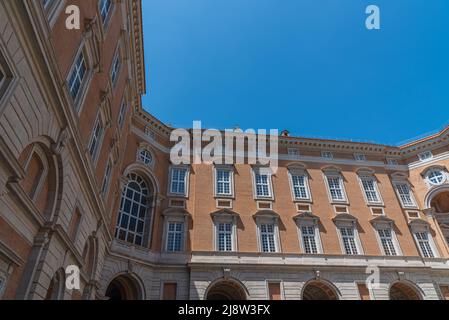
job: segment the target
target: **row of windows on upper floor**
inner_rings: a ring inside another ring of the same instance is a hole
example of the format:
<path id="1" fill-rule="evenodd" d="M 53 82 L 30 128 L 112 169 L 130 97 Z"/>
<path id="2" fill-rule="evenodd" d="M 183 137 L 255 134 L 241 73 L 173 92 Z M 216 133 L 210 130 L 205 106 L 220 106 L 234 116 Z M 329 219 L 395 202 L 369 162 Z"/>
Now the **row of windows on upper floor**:
<path id="1" fill-rule="evenodd" d="M 312 202 L 312 196 L 309 184 L 309 177 L 305 169 L 301 167 L 289 167 L 289 179 L 292 196 L 294 201 Z M 323 170 L 324 176 L 324 181 L 328 191 L 329 198 L 331 203 L 342 204 L 348 204 L 348 198 L 346 193 L 344 179 L 342 173 L 336 169 Z M 215 197 L 219 198 L 234 197 L 234 169 L 230 166 L 216 166 L 214 172 L 214 191 Z M 254 198 L 258 200 L 274 200 L 274 193 L 272 183 L 272 173 L 262 168 L 255 168 L 252 172 L 253 180 Z M 381 194 L 378 187 L 378 183 L 374 173 L 370 171 L 362 171 L 358 174 L 361 189 L 368 205 L 374 205 L 382 206 L 383 202 Z M 188 167 L 177 167 L 175 166 L 170 169 L 169 196 L 188 197 L 189 173 Z M 393 178 L 393 184 L 399 199 L 403 207 L 409 209 L 418 207 L 410 184 L 403 176 Z M 448 180 L 449 176 L 447 172 L 441 168 L 433 167 L 427 170 L 425 176 L 426 182 L 431 186 L 436 186 L 444 184 Z"/>
<path id="2" fill-rule="evenodd" d="M 145 180 L 135 174 L 129 174 L 129 180 L 122 193 L 118 218 L 116 226 L 115 237 L 120 240 L 139 246 L 145 246 L 151 237 L 151 225 L 153 221 L 153 208 L 150 203 L 152 198 Z M 228 210 L 224 210 L 213 214 L 215 250 L 225 252 L 238 251 L 237 230 L 238 215 Z M 183 211 L 173 210 L 169 213 L 164 214 L 165 225 L 163 239 L 165 252 L 183 252 L 186 248 L 185 242 L 187 235 L 188 215 Z M 278 253 L 282 251 L 279 234 L 279 216 L 272 212 L 264 213 L 254 215 L 257 227 L 259 250 L 265 253 Z M 319 218 L 310 213 L 297 215 L 296 219 L 302 252 L 306 254 L 324 254 L 321 242 L 319 224 Z M 356 220 L 346 218 L 333 220 L 337 227 L 339 239 L 343 254 L 352 255 L 363 255 L 363 250 L 358 233 Z M 384 255 L 391 256 L 401 255 L 401 249 L 397 240 L 392 221 L 388 219 L 380 219 L 373 222 L 379 244 Z M 412 225 L 411 229 L 418 248 L 422 256 L 428 258 L 438 257 L 438 252 L 427 225 L 418 224 L 417 226 Z"/>
<path id="3" fill-rule="evenodd" d="M 230 218 L 215 218 L 214 225 L 215 251 L 224 252 L 238 252 L 237 228 L 236 223 Z M 305 254 L 324 254 L 318 223 L 306 219 L 303 221 L 297 220 L 299 238 L 301 250 Z M 282 253 L 278 225 L 274 219 L 265 219 L 261 220 L 257 225 L 259 251 L 263 253 Z M 186 234 L 185 222 L 168 218 L 165 227 L 164 241 L 165 251 L 175 253 L 184 251 Z M 359 237 L 357 228 L 352 225 L 338 225 L 337 229 L 340 245 L 342 249 L 342 254 L 349 255 L 363 255 L 363 248 Z M 383 255 L 388 256 L 401 256 L 402 252 L 394 230 L 391 226 L 383 225 L 375 226 L 376 237 Z M 414 239 L 421 255 L 426 258 L 433 258 L 438 257 L 438 251 L 431 234 L 425 229 L 413 232 Z M 128 230 L 120 225 L 117 228 L 116 237 L 121 240 L 134 243 L 134 233 L 131 240 Z M 126 219 L 119 221 L 123 224 L 127 223 Z M 137 235 L 137 240 L 144 235 Z"/>
<path id="4" fill-rule="evenodd" d="M 432 160 L 435 157 L 431 151 L 424 151 L 426 152 L 419 153 L 418 156 L 419 161 L 424 162 Z M 289 158 L 294 159 L 299 159 L 301 156 L 301 151 L 297 148 L 288 148 L 287 151 Z M 334 153 L 330 151 L 321 151 L 321 158 L 328 160 L 334 160 Z M 354 153 L 354 160 L 359 162 L 363 162 L 367 161 L 367 156 L 363 153 Z M 395 166 L 399 165 L 399 158 L 395 158 L 387 157 L 386 160 L 386 164 L 390 165 Z"/>

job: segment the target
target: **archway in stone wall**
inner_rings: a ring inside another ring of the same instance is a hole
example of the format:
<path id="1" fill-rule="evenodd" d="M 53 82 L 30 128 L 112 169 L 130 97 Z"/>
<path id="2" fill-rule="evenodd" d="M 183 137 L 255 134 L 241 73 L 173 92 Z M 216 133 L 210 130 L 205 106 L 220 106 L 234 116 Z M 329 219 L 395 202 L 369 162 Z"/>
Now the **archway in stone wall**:
<path id="1" fill-rule="evenodd" d="M 390 300 L 422 300 L 422 298 L 415 288 L 414 288 L 409 284 L 402 282 L 398 282 L 394 284 L 390 287 L 390 289 L 389 296 Z"/>
<path id="2" fill-rule="evenodd" d="M 303 290 L 302 297 L 303 300 L 339 300 L 338 295 L 335 290 L 332 286 L 322 281 L 312 281 L 305 285 Z"/>
<path id="3" fill-rule="evenodd" d="M 112 280 L 109 285 L 106 291 L 105 295 L 107 299 L 115 301 L 136 300 L 143 300 L 144 296 L 141 287 L 136 279 L 130 275 L 121 275 Z"/>
<path id="4" fill-rule="evenodd" d="M 224 279 L 212 283 L 206 293 L 205 298 L 207 300 L 235 301 L 240 301 L 247 300 L 248 298 L 246 290 L 242 284 L 237 281 L 229 279 Z"/>
<path id="5" fill-rule="evenodd" d="M 433 207 L 434 208 L 436 213 L 449 213 L 449 191 L 439 193 L 431 199 L 431 207 Z"/>

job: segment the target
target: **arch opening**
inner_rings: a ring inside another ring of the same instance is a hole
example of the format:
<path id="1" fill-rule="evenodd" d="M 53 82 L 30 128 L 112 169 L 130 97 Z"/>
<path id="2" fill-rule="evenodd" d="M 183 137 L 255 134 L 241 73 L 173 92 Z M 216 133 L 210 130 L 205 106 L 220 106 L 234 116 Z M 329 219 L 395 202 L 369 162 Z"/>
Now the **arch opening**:
<path id="1" fill-rule="evenodd" d="M 334 289 L 329 285 L 321 281 L 313 281 L 309 283 L 308 283 L 303 290 L 303 300 L 338 300 L 338 296 Z"/>
<path id="2" fill-rule="evenodd" d="M 392 285 L 389 292 L 390 300 L 422 300 L 420 296 L 415 289 L 411 286 L 407 284 L 402 282 L 399 282 Z"/>
<path id="3" fill-rule="evenodd" d="M 206 300 L 219 301 L 240 301 L 247 300 L 247 294 L 245 288 L 240 284 L 236 281 L 230 280 L 221 280 L 211 285 L 212 286 L 208 290 L 206 296 Z"/>
<path id="4" fill-rule="evenodd" d="M 446 191 L 439 193 L 432 198 L 431 203 L 431 207 L 435 209 L 435 212 L 440 213 L 449 213 L 449 191 Z"/>
<path id="5" fill-rule="evenodd" d="M 121 275 L 112 280 L 107 289 L 105 295 L 108 300 L 116 301 L 137 300 L 142 300 L 143 296 L 142 291 L 137 281 L 132 277 L 128 275 Z"/>

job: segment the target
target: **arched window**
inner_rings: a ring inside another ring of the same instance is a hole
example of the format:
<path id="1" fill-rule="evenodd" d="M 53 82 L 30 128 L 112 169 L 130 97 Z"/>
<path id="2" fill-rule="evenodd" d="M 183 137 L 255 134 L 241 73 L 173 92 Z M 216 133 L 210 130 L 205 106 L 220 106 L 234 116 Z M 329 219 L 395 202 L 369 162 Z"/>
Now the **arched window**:
<path id="1" fill-rule="evenodd" d="M 128 176 L 128 182 L 125 186 L 122 195 L 118 220 L 116 228 L 115 237 L 120 240 L 140 246 L 143 246 L 149 237 L 147 228 L 149 228 L 151 218 L 147 214 L 149 203 L 149 190 L 146 182 L 139 176 L 133 173 Z"/>
<path id="2" fill-rule="evenodd" d="M 41 214 L 47 218 L 49 218 L 52 213 L 52 209 L 54 204 L 55 194 L 58 190 L 58 186 L 56 181 L 57 177 L 57 164 L 54 162 L 53 155 L 47 146 L 42 143 L 36 143 L 26 147 L 19 157 L 19 160 L 23 167 L 25 174 L 20 183 L 23 190 L 29 197 Z"/>

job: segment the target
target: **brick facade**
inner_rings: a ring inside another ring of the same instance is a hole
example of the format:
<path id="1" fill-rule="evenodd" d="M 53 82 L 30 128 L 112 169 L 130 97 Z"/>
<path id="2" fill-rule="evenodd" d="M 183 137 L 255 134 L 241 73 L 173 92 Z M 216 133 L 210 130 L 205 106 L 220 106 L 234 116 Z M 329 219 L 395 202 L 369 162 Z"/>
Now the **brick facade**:
<path id="1" fill-rule="evenodd" d="M 65 0 L 51 1 L 46 9 L 39 0 L 16 1 L 0 0 L 0 70 L 4 76 L 0 85 L 0 299 L 268 299 L 272 297 L 279 299 L 447 299 L 449 287 L 449 196 L 449 128 L 434 135 L 399 147 L 364 143 L 290 137 L 284 133 L 279 139 L 280 167 L 270 178 L 271 197 L 259 199 L 255 191 L 255 166 L 240 164 L 226 167 L 232 174 L 230 195 L 217 195 L 216 184 L 218 165 L 195 164 L 185 167 L 186 176 L 173 191 L 172 174 L 177 167 L 170 163 L 171 128 L 143 110 L 140 99 L 145 90 L 141 4 L 140 0 L 75 0 L 70 2 L 81 9 L 81 30 L 66 30 Z M 81 270 L 81 290 L 69 290 L 64 286 L 67 266 L 78 265 Z M 294 197 L 293 176 L 304 178 L 307 197 Z M 229 251 L 220 248 L 220 223 L 229 225 Z M 329 176 L 339 179 L 343 199 L 332 199 Z M 263 242 L 262 229 L 273 225 L 273 244 Z M 375 195 L 366 193 L 364 179 L 372 181 Z M 305 232 L 314 232 L 313 240 L 305 239 Z M 376 286 L 367 286 L 367 279 L 375 279 Z M 324 158 L 322 152 L 332 152 L 333 158 Z M 186 192 L 177 194 L 180 183 Z M 82 81 L 76 83 L 76 70 Z"/>

